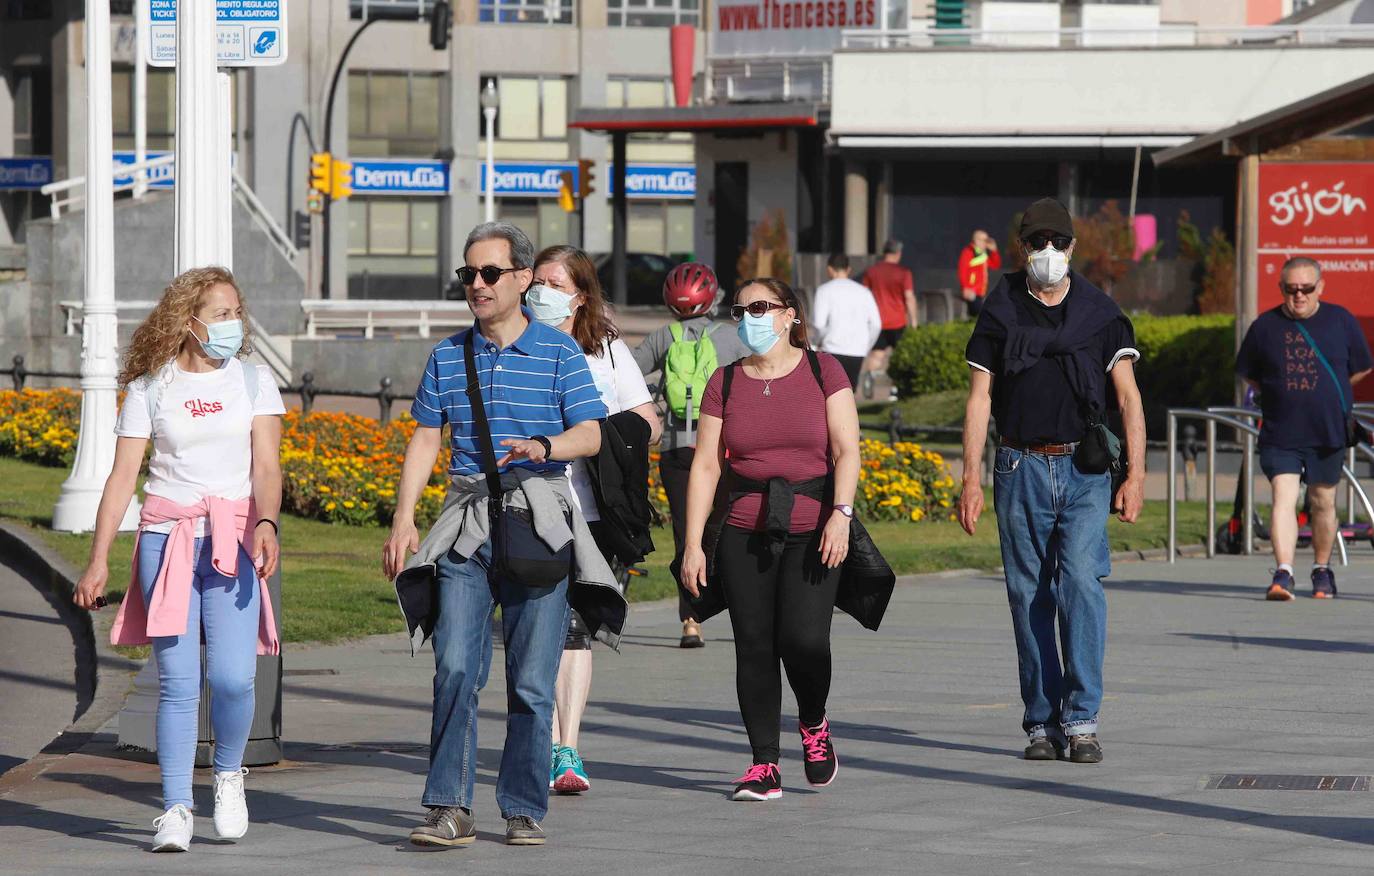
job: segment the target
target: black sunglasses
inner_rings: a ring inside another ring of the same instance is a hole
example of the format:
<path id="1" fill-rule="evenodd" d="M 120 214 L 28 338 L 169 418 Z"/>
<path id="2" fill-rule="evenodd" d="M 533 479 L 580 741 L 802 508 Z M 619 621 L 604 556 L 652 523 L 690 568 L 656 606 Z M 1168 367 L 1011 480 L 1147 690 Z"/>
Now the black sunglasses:
<path id="1" fill-rule="evenodd" d="M 790 305 L 764 300 L 757 300 L 747 305 L 735 304 L 730 307 L 730 315 L 734 321 L 742 321 L 746 312 L 756 317 L 764 316 L 774 309 L 787 309 Z"/>
<path id="2" fill-rule="evenodd" d="M 1043 250 L 1047 244 L 1052 245 L 1058 251 L 1066 251 L 1073 243 L 1073 237 L 1043 232 L 1037 232 L 1022 239 L 1035 251 Z"/>
<path id="3" fill-rule="evenodd" d="M 516 267 L 502 268 L 492 265 L 485 265 L 479 268 L 466 266 L 456 269 L 457 277 L 464 286 L 471 286 L 479 274 L 488 287 L 494 285 L 503 274 L 514 272 L 521 269 Z"/>
<path id="4" fill-rule="evenodd" d="M 1280 283 L 1281 290 L 1284 295 L 1292 297 L 1301 294 L 1306 296 L 1314 294 L 1316 290 L 1316 284 L 1296 284 Z"/>

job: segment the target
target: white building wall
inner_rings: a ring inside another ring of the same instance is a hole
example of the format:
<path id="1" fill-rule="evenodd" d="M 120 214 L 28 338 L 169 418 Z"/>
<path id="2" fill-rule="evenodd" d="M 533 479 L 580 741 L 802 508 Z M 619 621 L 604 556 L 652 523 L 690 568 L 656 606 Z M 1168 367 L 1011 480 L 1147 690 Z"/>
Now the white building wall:
<path id="1" fill-rule="evenodd" d="M 1059 2 L 993 2 L 989 1 L 972 5 L 969 24 L 970 28 L 1007 34 L 999 39 L 997 44 L 1023 46 L 1049 46 L 1058 44 L 1058 36 L 1054 33 L 1061 25 L 1061 10 Z"/>

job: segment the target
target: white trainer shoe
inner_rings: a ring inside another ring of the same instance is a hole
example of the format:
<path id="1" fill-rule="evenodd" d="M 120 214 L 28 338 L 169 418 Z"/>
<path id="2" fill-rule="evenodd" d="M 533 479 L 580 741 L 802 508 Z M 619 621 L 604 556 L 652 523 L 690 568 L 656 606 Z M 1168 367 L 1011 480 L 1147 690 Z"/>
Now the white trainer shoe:
<path id="1" fill-rule="evenodd" d="M 188 852 L 193 832 L 193 815 L 184 804 L 176 804 L 152 822 L 157 831 L 153 841 L 152 852 Z"/>
<path id="2" fill-rule="evenodd" d="M 245 799 L 244 778 L 249 772 L 245 767 L 239 770 L 216 772 L 214 776 L 214 798 L 215 804 L 213 820 L 217 836 L 221 839 L 239 839 L 245 835 L 249 824 L 249 817 Z"/>

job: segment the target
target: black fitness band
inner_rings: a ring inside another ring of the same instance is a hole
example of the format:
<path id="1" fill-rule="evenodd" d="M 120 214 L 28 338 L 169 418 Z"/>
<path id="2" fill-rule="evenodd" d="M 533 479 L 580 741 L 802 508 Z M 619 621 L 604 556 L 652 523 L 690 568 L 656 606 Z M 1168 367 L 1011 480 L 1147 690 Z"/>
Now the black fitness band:
<path id="1" fill-rule="evenodd" d="M 552 451 L 550 439 L 542 435 L 530 436 L 530 440 L 536 441 L 542 445 L 545 451 L 546 462 L 547 461 L 552 459 Z"/>
<path id="2" fill-rule="evenodd" d="M 268 518 L 260 518 L 255 525 L 255 528 L 262 523 L 265 522 L 272 526 L 274 533 L 279 534 L 279 528 L 276 522 Z"/>

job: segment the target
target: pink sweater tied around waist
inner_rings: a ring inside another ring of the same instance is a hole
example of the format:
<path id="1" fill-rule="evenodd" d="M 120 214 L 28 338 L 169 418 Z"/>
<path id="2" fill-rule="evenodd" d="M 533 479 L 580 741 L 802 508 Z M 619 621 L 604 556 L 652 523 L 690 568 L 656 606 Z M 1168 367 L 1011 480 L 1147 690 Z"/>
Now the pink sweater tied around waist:
<path id="1" fill-rule="evenodd" d="M 213 567 L 221 575 L 237 579 L 241 544 L 245 554 L 251 554 L 248 521 L 257 516 L 251 499 L 229 500 L 210 496 L 193 505 L 179 505 L 159 496 L 148 496 L 142 507 L 138 539 L 142 537 L 144 527 L 171 521 L 176 521 L 165 546 L 150 605 L 145 606 L 138 574 L 138 547 L 136 539 L 130 585 L 112 627 L 111 642 L 117 645 L 147 645 L 153 638 L 186 635 L 195 566 L 195 525 L 198 518 L 207 518 Z M 260 592 L 260 611 L 257 655 L 275 655 L 281 653 L 267 581 L 256 575 Z"/>

